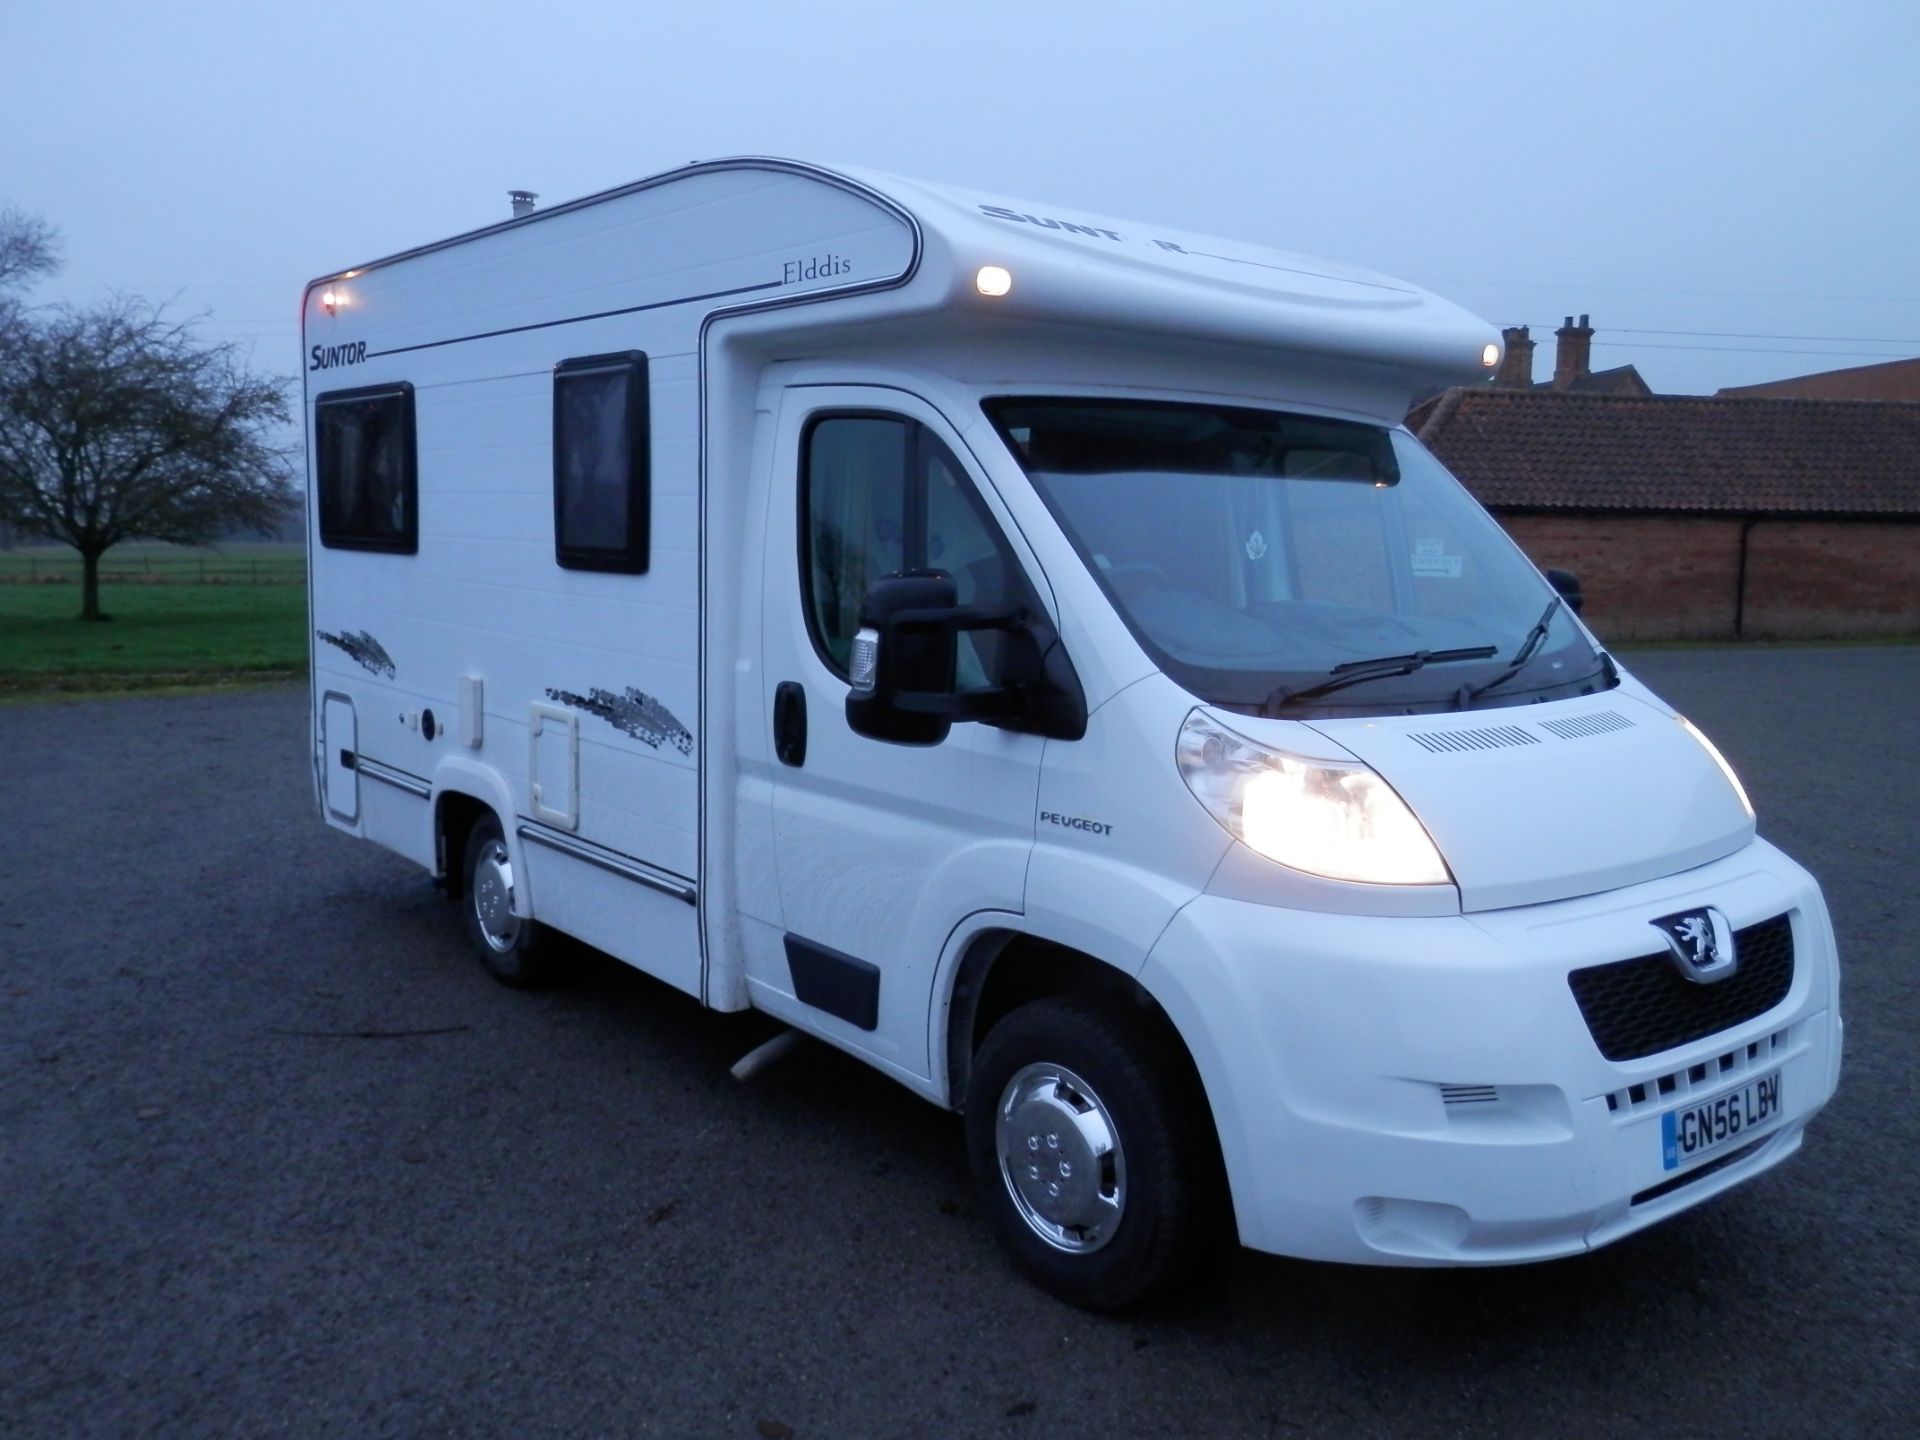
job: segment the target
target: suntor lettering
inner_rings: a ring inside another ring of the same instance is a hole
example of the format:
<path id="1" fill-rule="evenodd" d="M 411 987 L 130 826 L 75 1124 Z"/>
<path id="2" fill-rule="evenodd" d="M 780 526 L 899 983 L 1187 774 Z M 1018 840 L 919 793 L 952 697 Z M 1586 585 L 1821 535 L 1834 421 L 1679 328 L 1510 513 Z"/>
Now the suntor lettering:
<path id="1" fill-rule="evenodd" d="M 1111 229 L 1092 227 L 1060 219 L 1020 213 L 1004 207 L 981 204 L 980 210 L 990 217 L 1018 223 L 1030 224 L 1039 228 L 1057 230 L 1097 238 L 1102 237 L 1118 242 L 1123 238 Z"/>
<path id="2" fill-rule="evenodd" d="M 362 363 L 366 358 L 367 345 L 364 341 L 327 346 L 311 346 L 309 370 L 315 371 Z"/>
<path id="3" fill-rule="evenodd" d="M 1042 811 L 1039 817 L 1043 822 L 1066 828 L 1101 836 L 1111 835 L 1113 825 L 1082 817 L 1068 816 L 1053 812 Z"/>
<path id="4" fill-rule="evenodd" d="M 846 258 L 831 254 L 796 261 L 792 260 L 784 262 L 782 284 L 792 284 L 819 279 L 825 279 L 848 273 L 854 268 Z"/>

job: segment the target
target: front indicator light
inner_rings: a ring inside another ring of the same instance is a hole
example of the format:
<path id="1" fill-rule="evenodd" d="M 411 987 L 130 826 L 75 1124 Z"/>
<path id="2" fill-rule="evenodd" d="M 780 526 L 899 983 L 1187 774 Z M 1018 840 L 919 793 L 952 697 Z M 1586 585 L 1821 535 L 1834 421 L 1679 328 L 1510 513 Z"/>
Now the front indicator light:
<path id="1" fill-rule="evenodd" d="M 1728 781 L 1749 819 L 1756 819 L 1756 813 L 1745 789 L 1731 765 L 1703 732 L 1685 717 L 1676 715 L 1676 720 L 1689 735 L 1700 744 Z"/>
<path id="2" fill-rule="evenodd" d="M 864 694 L 873 690 L 876 678 L 879 643 L 879 632 L 871 627 L 862 627 L 854 638 L 849 661 L 849 685 L 852 690 Z"/>
<path id="3" fill-rule="evenodd" d="M 1291 868 L 1332 879 L 1381 884 L 1443 884 L 1452 878 L 1425 827 L 1386 781 L 1363 763 L 1309 759 L 1261 745 L 1228 729 L 1196 708 L 1183 725 L 1177 747 L 1177 763 L 1188 788 L 1222 826 L 1257 853 Z"/>

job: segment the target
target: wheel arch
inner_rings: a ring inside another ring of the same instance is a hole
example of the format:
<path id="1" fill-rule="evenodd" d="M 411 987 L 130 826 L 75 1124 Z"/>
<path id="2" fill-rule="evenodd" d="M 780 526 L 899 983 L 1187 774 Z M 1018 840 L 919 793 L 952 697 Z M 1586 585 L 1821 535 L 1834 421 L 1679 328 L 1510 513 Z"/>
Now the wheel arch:
<path id="1" fill-rule="evenodd" d="M 1216 1111 L 1187 1038 L 1153 993 L 1129 971 L 1077 948 L 1008 926 L 985 929 L 970 938 L 952 973 L 945 1009 L 945 1056 L 946 1104 L 955 1109 L 964 1107 L 973 1059 L 987 1034 L 998 1020 L 1027 1002 L 1051 996 L 1094 995 L 1135 1011 L 1165 1035 L 1181 1062 L 1192 1099 L 1205 1113 L 1216 1163 L 1220 1163 L 1220 1142 Z M 1221 1194 L 1227 1196 L 1223 1166 Z"/>
<path id="2" fill-rule="evenodd" d="M 507 785 L 492 771 L 483 767 L 451 761 L 436 774 L 432 802 L 436 878 L 443 879 L 450 899 L 461 899 L 465 880 L 462 861 L 469 832 L 482 816 L 490 814 L 498 821 L 517 873 L 524 876 L 523 849 L 515 822 L 516 814 Z M 516 910 L 531 916 L 529 895 L 524 882 L 516 886 Z"/>

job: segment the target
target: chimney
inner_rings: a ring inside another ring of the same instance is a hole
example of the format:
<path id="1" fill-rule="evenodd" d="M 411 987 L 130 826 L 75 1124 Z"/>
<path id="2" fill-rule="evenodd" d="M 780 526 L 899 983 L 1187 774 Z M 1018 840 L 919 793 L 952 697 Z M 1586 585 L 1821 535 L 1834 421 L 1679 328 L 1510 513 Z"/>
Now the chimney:
<path id="1" fill-rule="evenodd" d="M 1568 389 L 1576 382 L 1590 373 L 1590 349 L 1593 332 L 1588 315 L 1582 314 L 1576 327 L 1573 316 L 1567 316 L 1562 327 L 1555 331 L 1556 345 L 1555 365 L 1552 387 L 1556 390 Z"/>
<path id="2" fill-rule="evenodd" d="M 1533 361 L 1535 346 L 1529 335 L 1529 327 L 1524 325 L 1502 329 L 1503 357 L 1493 382 L 1495 388 L 1526 389 L 1533 385 Z"/>
<path id="3" fill-rule="evenodd" d="M 535 192 L 515 189 L 508 192 L 514 218 L 520 218 L 532 213 L 539 197 Z"/>

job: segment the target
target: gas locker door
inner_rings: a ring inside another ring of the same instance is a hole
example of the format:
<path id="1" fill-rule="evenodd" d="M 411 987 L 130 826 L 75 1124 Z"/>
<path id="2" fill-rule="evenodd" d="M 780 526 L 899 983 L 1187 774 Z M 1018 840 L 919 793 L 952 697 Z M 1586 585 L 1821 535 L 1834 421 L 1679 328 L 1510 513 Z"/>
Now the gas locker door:
<path id="1" fill-rule="evenodd" d="M 929 1074 L 929 1012 L 937 960 L 957 923 L 978 911 L 1023 911 L 1025 875 L 1033 844 L 1043 738 L 976 723 L 955 724 L 940 745 L 907 747 L 857 735 L 846 722 L 847 663 L 863 593 L 875 578 L 903 568 L 937 568 L 953 575 L 961 604 L 1040 603 L 1036 570 L 956 434 L 931 405 L 897 388 L 796 387 L 784 393 L 778 422 L 763 585 L 763 716 L 773 740 L 772 804 L 784 937 L 748 961 L 756 1003 L 918 1077 Z M 960 637 L 959 683 L 976 687 L 994 679 L 992 642 Z"/>

